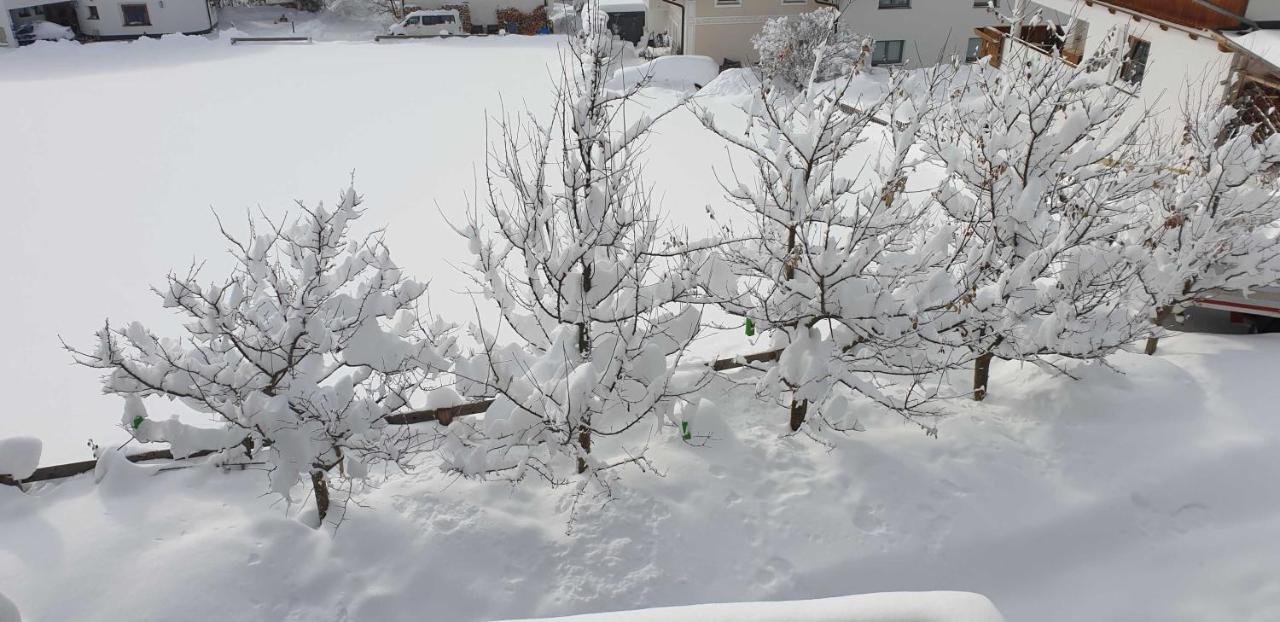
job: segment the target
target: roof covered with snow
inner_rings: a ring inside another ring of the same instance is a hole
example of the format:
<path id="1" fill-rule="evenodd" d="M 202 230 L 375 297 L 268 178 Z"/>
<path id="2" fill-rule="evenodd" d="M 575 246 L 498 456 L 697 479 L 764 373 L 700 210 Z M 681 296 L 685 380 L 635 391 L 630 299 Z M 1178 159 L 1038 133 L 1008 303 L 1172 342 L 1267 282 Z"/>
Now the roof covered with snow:
<path id="1" fill-rule="evenodd" d="M 612 13 L 629 12 L 643 12 L 647 11 L 648 5 L 647 0 L 599 0 L 599 7 L 606 12 Z"/>
<path id="2" fill-rule="evenodd" d="M 1258 30 L 1241 35 L 1228 34 L 1224 36 L 1244 50 L 1276 67 L 1280 67 L 1280 30 Z"/>

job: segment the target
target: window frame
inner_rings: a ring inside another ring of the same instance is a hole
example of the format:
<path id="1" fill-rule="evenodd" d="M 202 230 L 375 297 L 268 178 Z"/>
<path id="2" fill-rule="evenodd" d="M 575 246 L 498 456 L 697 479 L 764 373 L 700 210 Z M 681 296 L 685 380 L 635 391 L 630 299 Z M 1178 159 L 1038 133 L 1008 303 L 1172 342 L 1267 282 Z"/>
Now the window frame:
<path id="1" fill-rule="evenodd" d="M 130 3 L 126 4 L 120 4 L 122 19 L 122 26 L 127 27 L 148 27 L 152 25 L 149 12 L 149 6 L 145 3 Z M 143 15 L 145 21 L 141 22 L 133 22 L 129 21 L 128 15 L 126 7 L 142 7 Z"/>
<path id="2" fill-rule="evenodd" d="M 887 40 L 877 40 L 873 43 L 872 52 L 872 66 L 898 65 L 903 63 L 906 40 Z M 884 43 L 887 52 L 888 44 L 897 43 L 897 50 L 896 59 L 892 60 L 887 58 L 880 61 L 876 61 L 876 48 Z"/>
<path id="3" fill-rule="evenodd" d="M 965 54 L 965 63 L 975 63 L 981 59 L 982 41 L 982 37 L 969 37 L 966 43 Z M 970 55 L 970 51 L 972 48 L 972 58 Z"/>
<path id="4" fill-rule="evenodd" d="M 714 0 L 713 8 L 725 8 L 742 7 L 742 0 Z"/>
<path id="5" fill-rule="evenodd" d="M 100 16 L 99 11 L 97 6 L 91 5 L 87 5 L 87 14 L 86 21 L 96 21 L 100 20 Z"/>
<path id="6" fill-rule="evenodd" d="M 1136 89 L 1142 85 L 1145 79 L 1146 71 L 1149 66 L 1150 61 L 1151 41 L 1134 36 L 1129 36 L 1128 47 L 1118 75 L 1119 80 L 1129 87 Z M 1139 48 L 1144 48 L 1140 66 L 1135 64 L 1136 53 Z M 1139 69 L 1134 76 L 1135 65 Z"/>

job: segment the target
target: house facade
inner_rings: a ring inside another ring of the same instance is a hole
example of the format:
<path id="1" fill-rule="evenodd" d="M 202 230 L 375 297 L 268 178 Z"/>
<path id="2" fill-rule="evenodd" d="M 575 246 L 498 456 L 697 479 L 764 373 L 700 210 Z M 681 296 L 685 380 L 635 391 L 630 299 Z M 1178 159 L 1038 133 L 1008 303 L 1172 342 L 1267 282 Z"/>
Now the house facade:
<path id="1" fill-rule="evenodd" d="M 976 60 L 980 41 L 974 29 L 1001 23 L 987 0 L 846 0 L 842 5 L 841 25 L 849 30 L 874 38 L 876 42 L 873 58 L 874 63 L 914 67 L 929 66 L 956 57 L 971 62 Z M 999 10 L 1009 0 L 996 0 L 995 7 Z"/>
<path id="2" fill-rule="evenodd" d="M 953 56 L 975 58 L 977 39 L 974 28 L 997 23 L 985 0 L 647 0 L 646 30 L 667 35 L 673 48 L 684 53 L 709 56 L 720 62 L 728 60 L 746 64 L 758 61 L 751 40 L 771 18 L 809 12 L 825 6 L 841 10 L 841 27 L 877 40 L 874 59 L 877 64 L 930 65 Z"/>
<path id="3" fill-rule="evenodd" d="M 1037 13 L 1049 23 L 1023 28 L 1013 37 L 1007 28 L 983 28 L 976 31 L 983 40 L 980 53 L 999 66 L 1009 56 L 1058 50 L 1064 62 L 1083 63 L 1106 45 L 1119 45 L 1125 61 L 1111 83 L 1141 102 L 1128 114 L 1152 118 L 1157 127 L 1179 134 L 1188 110 L 1227 104 L 1247 106 L 1244 96 L 1273 97 L 1280 85 L 1280 21 L 1280 2 L 1269 0 L 1029 0 L 1028 13 Z M 1267 58 L 1268 41 L 1275 41 L 1275 56 Z"/>
<path id="4" fill-rule="evenodd" d="M 104 39 L 133 38 L 140 36 L 182 33 L 187 34 L 200 34 L 212 31 L 218 24 L 218 9 L 208 0 L 75 0 L 59 2 L 44 0 L 0 0 L 0 46 L 14 47 L 19 45 L 13 29 L 26 22 L 44 20 L 72 28 L 78 34 L 89 38 Z"/>

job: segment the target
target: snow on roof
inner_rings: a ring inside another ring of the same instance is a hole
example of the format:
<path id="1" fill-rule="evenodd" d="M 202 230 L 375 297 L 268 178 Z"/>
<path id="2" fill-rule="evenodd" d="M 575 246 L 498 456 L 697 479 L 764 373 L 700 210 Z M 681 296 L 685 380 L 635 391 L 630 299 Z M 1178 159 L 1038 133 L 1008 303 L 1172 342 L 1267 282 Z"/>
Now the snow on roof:
<path id="1" fill-rule="evenodd" d="M 643 12 L 647 11 L 648 5 L 646 0 L 599 0 L 599 7 L 606 12 L 614 13 L 625 12 Z"/>
<path id="2" fill-rule="evenodd" d="M 1250 53 L 1275 66 L 1280 68 L 1280 30 L 1258 30 L 1241 35 L 1226 34 L 1227 38 L 1237 45 Z"/>

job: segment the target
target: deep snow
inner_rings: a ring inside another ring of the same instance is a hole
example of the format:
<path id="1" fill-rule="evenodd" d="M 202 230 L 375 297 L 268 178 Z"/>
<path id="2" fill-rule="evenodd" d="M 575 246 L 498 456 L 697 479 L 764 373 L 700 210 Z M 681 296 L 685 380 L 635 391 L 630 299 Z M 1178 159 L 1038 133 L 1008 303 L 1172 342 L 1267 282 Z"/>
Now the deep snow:
<path id="1" fill-rule="evenodd" d="M 670 427 L 659 431 L 651 457 L 665 476 L 625 473 L 621 495 L 604 508 L 581 510 L 567 536 L 568 495 L 535 483 L 517 488 L 450 477 L 427 465 L 364 494 L 336 535 L 311 530 L 264 492 L 265 474 L 191 469 L 154 474 L 160 468 L 113 461 L 98 486 L 89 475 L 36 487 L 28 494 L 0 488 L 0 584 L 29 620 L 157 620 L 190 617 L 254 620 L 487 620 L 699 603 L 808 598 L 897 590 L 965 590 L 987 595 L 1011 622 L 1232 620 L 1262 622 L 1280 618 L 1280 500 L 1273 477 L 1280 469 L 1280 425 L 1273 405 L 1280 396 L 1272 378 L 1280 337 L 1183 334 L 1166 341 L 1159 356 L 1120 355 L 1114 371 L 1100 366 L 1077 368 L 1081 381 L 1051 376 L 1031 366 L 996 365 L 989 404 L 961 404 L 935 440 L 891 420 L 863 420 L 869 430 L 838 441 L 832 451 L 808 439 L 783 436 L 785 412 L 763 412 L 747 390 L 715 386 L 721 417 L 699 417 L 700 428 L 715 437 L 705 448 L 686 445 Z M 67 598 L 66 585 L 94 586 Z"/>
<path id="2" fill-rule="evenodd" d="M 91 476 L 37 486 L 28 494 L 0 487 L 0 589 L 31 621 L 199 618 L 250 620 L 480 620 L 698 603 L 824 597 L 877 591 L 963 589 L 988 595 L 1011 621 L 1280 619 L 1280 498 L 1273 480 L 1280 467 L 1280 424 L 1275 420 L 1277 337 L 1182 335 L 1163 341 L 1159 357 L 1121 355 L 1113 361 L 1122 373 L 1097 366 L 1077 369 L 1082 381 L 1050 376 L 1032 367 L 998 364 L 986 405 L 960 404 L 934 440 L 891 419 L 862 418 L 868 431 L 825 445 L 784 435 L 784 413 L 763 411 L 747 390 L 715 387 L 721 417 L 698 416 L 715 441 L 692 448 L 663 428 L 652 456 L 664 477 L 627 473 L 619 498 L 604 508 L 582 509 L 566 536 L 568 499 L 563 491 L 455 480 L 426 465 L 364 494 L 335 537 L 305 527 L 267 496 L 263 473 L 185 469 L 153 476 L 161 467 L 111 461 L 96 486 Z M 392 253 L 415 277 L 432 280 L 433 307 L 454 320 L 469 317 L 465 281 L 451 266 L 466 255 L 445 221 L 461 215 L 483 161 L 485 113 L 546 107 L 555 37 L 242 48 L 202 38 L 99 45 L 39 44 L 0 57 L 0 89 L 22 95 L 0 99 L 8 127 L 0 160 L 8 226 L 0 228 L 1 329 L 9 352 L 0 365 L 0 437 L 28 434 L 44 439 L 44 463 L 88 458 L 84 439 L 119 443 L 120 400 L 100 396 L 95 372 L 71 367 L 56 338 L 85 344 L 104 317 L 142 320 L 166 333 L 177 328 L 146 288 L 198 257 L 212 278 L 227 268 L 210 208 L 234 226 L 246 208 L 277 213 L 293 199 L 333 201 L 353 169 L 372 223 L 386 223 Z M 672 218 L 694 229 L 705 226 L 704 206 L 721 197 L 709 168 L 723 172 L 724 149 L 685 111 L 664 118 L 649 150 L 648 173 Z M 725 352 L 759 349 L 740 334 L 720 334 L 712 348 Z M 95 586 L 68 599 L 65 585 Z"/>

